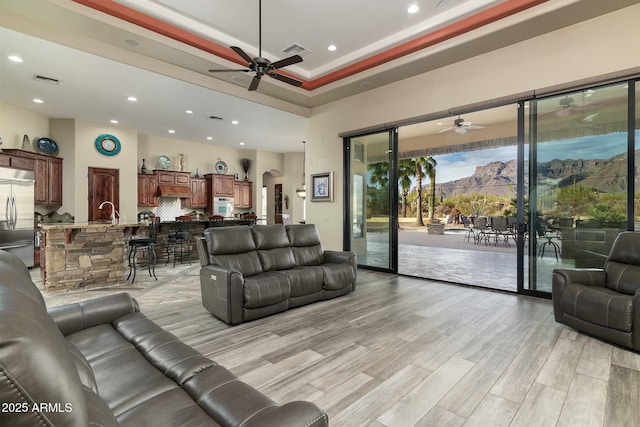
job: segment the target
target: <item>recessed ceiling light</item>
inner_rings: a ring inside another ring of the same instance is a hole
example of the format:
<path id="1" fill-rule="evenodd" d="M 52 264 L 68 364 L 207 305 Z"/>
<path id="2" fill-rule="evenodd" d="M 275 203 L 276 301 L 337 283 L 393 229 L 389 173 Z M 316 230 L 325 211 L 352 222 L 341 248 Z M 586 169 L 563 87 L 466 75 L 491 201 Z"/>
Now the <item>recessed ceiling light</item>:
<path id="1" fill-rule="evenodd" d="M 127 99 L 128 101 L 133 102 L 137 101 L 137 98 L 133 96 L 128 96 Z"/>
<path id="2" fill-rule="evenodd" d="M 231 123 L 235 125 L 239 124 L 240 123 L 236 120 L 232 120 Z"/>
<path id="3" fill-rule="evenodd" d="M 135 39 L 128 38 L 123 40 L 123 42 L 127 45 L 132 47 L 136 47 L 140 46 L 141 43 Z"/>
<path id="4" fill-rule="evenodd" d="M 337 50 L 337 47 L 336 46 L 332 44 L 333 45 L 329 45 L 327 49 L 330 51 L 332 51 L 332 52 Z"/>
<path id="5" fill-rule="evenodd" d="M 44 103 L 44 101 L 43 100 L 38 98 L 34 98 L 33 101 L 35 103 Z"/>
<path id="6" fill-rule="evenodd" d="M 193 111 L 191 110 L 185 110 L 185 113 L 188 114 L 193 114 Z"/>
<path id="7" fill-rule="evenodd" d="M 414 5 L 409 6 L 407 10 L 407 13 L 412 14 L 417 13 L 419 10 L 419 6 L 414 4 Z"/>
<path id="8" fill-rule="evenodd" d="M 111 122 L 110 123 L 114 124 L 118 124 L 119 122 L 118 120 L 114 119 L 113 119 L 109 121 Z"/>
<path id="9" fill-rule="evenodd" d="M 175 130 L 171 129 L 167 131 L 169 132 L 167 133 L 174 134 L 177 132 Z"/>
<path id="10" fill-rule="evenodd" d="M 210 141 L 213 140 L 213 137 L 209 136 L 207 136 L 206 139 Z"/>
<path id="11" fill-rule="evenodd" d="M 18 63 L 22 63 L 23 61 L 24 60 L 20 57 L 16 55 L 12 55 L 8 56 L 8 58 L 10 61 Z"/>
<path id="12" fill-rule="evenodd" d="M 243 146 L 246 144 L 243 142 L 239 142 L 239 145 Z"/>

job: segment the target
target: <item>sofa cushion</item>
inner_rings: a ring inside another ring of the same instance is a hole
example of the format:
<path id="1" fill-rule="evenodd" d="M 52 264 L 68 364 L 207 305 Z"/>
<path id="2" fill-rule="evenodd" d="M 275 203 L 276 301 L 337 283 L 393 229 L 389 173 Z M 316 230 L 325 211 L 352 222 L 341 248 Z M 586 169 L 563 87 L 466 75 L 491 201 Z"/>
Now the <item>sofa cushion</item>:
<path id="1" fill-rule="evenodd" d="M 32 283 L 29 271 L 25 265 L 19 258 L 12 254 L 2 250 L 0 253 L 0 269 L 2 272 L 0 279 L 0 284 L 13 289 L 25 295 L 43 307 L 46 307 L 43 297 L 38 288 Z"/>
<path id="2" fill-rule="evenodd" d="M 5 285 L 9 281 L 4 269 L 0 275 L 0 366 L 0 402 L 19 402 L 28 404 L 28 412 L 0 412 L 0 424 L 13 427 L 47 425 L 78 427 L 86 427 L 88 423 L 86 403 L 84 394 L 87 389 L 81 384 L 76 367 L 71 359 L 68 346 L 64 338 L 42 305 L 27 294 Z M 48 403 L 59 406 L 61 410 L 47 410 L 47 408 L 34 410 L 34 405 Z M 20 285 L 36 287 L 30 280 L 26 280 Z"/>
<path id="3" fill-rule="evenodd" d="M 601 287 L 593 287 L 575 283 L 566 285 L 560 303 L 563 312 L 572 316 L 594 324 L 627 332 L 631 332 L 633 311 L 633 297 L 625 294 L 621 294 L 607 288 Z"/>
<path id="4" fill-rule="evenodd" d="M 611 248 L 610 253 L 605 268 L 607 275 L 605 286 L 618 292 L 630 295 L 634 295 L 640 288 L 640 282 L 638 278 L 640 277 L 640 240 L 637 232 L 621 232 L 616 238 Z"/>
<path id="5" fill-rule="evenodd" d="M 275 225 L 254 225 L 251 229 L 255 244 L 262 267 L 263 271 L 276 271 L 289 269 L 295 266 L 295 259 L 290 244 L 285 227 L 280 223 Z"/>
<path id="6" fill-rule="evenodd" d="M 322 268 L 315 266 L 300 266 L 292 269 L 280 271 L 280 273 L 288 277 L 291 287 L 290 297 L 297 297 L 316 293 L 322 291 L 324 276 Z"/>
<path id="7" fill-rule="evenodd" d="M 286 226 L 286 229 L 295 259 L 298 266 L 309 265 L 319 265 L 324 262 L 323 251 L 315 224 L 292 224 Z"/>
<path id="8" fill-rule="evenodd" d="M 204 232 L 210 263 L 216 265 L 229 269 L 240 271 L 246 278 L 261 273 L 263 270 L 255 246 L 250 228 L 246 226 L 234 226 L 232 227 L 215 227 L 207 229 Z"/>
<path id="9" fill-rule="evenodd" d="M 355 281 L 355 274 L 351 264 L 346 264 L 324 264 L 320 266 L 324 274 L 324 289 L 329 290 L 333 290 L 342 289 L 353 284 Z"/>
<path id="10" fill-rule="evenodd" d="M 98 394 L 98 390 L 93 371 L 89 363 L 82 353 L 73 344 L 66 340 L 65 341 L 70 352 L 70 357 L 76 368 L 82 384 L 93 392 Z"/>
<path id="11" fill-rule="evenodd" d="M 291 291 L 291 287 L 287 277 L 276 272 L 266 272 L 249 278 L 245 278 L 244 291 L 244 308 L 259 308 L 279 303 L 288 299 Z"/>

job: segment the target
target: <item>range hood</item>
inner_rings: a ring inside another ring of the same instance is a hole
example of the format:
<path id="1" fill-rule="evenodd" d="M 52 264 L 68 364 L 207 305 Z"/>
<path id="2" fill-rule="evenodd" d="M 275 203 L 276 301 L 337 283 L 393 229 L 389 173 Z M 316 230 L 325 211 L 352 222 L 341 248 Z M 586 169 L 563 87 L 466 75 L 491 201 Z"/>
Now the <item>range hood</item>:
<path id="1" fill-rule="evenodd" d="M 186 198 L 191 198 L 192 196 L 191 188 L 186 186 L 176 185 L 159 185 L 157 188 L 157 196 L 160 197 Z"/>

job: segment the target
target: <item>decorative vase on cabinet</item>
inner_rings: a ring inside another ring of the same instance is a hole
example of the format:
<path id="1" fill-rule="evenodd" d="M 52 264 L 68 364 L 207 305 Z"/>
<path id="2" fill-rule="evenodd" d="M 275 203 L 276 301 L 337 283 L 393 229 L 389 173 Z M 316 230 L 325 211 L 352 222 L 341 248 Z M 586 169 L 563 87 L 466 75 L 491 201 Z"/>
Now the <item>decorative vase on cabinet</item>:
<path id="1" fill-rule="evenodd" d="M 147 172 L 146 159 L 143 158 L 142 160 L 141 173 L 146 174 Z"/>
<path id="2" fill-rule="evenodd" d="M 26 133 L 23 137 L 21 150 L 33 152 L 33 147 L 31 142 L 27 134 Z"/>

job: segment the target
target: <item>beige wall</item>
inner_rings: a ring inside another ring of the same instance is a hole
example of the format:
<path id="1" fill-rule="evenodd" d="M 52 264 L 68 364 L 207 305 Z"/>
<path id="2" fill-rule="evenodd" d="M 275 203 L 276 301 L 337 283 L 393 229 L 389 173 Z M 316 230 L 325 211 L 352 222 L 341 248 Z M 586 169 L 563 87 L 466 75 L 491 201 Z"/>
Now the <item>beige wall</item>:
<path id="1" fill-rule="evenodd" d="M 34 147 L 38 137 L 49 137 L 49 120 L 44 116 L 19 108 L 6 104 L 0 103 L 0 136 L 3 142 L 0 148 L 17 149 L 21 148 L 23 136 L 27 134 Z"/>
<path id="2" fill-rule="evenodd" d="M 637 24 L 637 18 L 640 14 L 640 4 L 588 21 L 430 72 L 313 109 L 307 128 L 307 175 L 331 170 L 342 171 L 342 142 L 339 133 L 396 120 L 408 118 L 495 98 L 626 69 L 638 66 L 638 55 L 629 50 L 630 43 L 640 38 L 640 28 Z M 328 249 L 340 249 L 342 245 L 343 176 L 338 172 L 335 184 L 336 196 L 333 203 L 308 203 L 307 221 L 317 224 L 324 246 Z"/>

